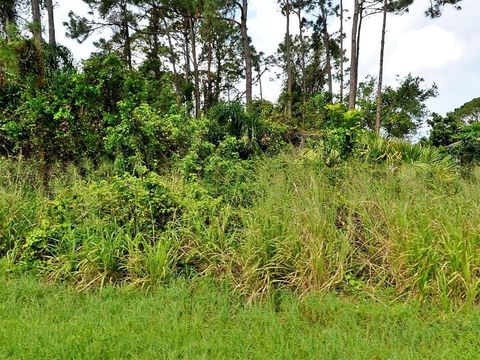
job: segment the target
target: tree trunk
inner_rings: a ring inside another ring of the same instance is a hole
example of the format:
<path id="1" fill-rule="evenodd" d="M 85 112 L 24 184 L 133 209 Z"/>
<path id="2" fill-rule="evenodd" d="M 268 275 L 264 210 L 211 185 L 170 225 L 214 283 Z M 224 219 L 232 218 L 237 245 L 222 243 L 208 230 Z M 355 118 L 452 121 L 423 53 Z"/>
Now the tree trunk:
<path id="1" fill-rule="evenodd" d="M 358 51 L 357 47 L 360 7 L 359 2 L 362 0 L 354 0 L 354 11 L 352 21 L 351 49 L 351 57 L 349 93 L 349 110 L 355 109 L 356 103 L 357 92 L 358 82 L 358 56 L 357 58 Z"/>
<path id="2" fill-rule="evenodd" d="M 301 60 L 302 82 L 302 99 L 304 105 L 306 102 L 306 49 L 304 36 L 302 16 L 301 15 L 301 9 L 299 8 L 297 13 L 299 22 L 299 33 L 301 48 Z"/>
<path id="3" fill-rule="evenodd" d="M 1 30 L 0 34 L 4 36 L 6 36 L 5 37 L 8 43 L 8 33 L 7 28 L 8 30 L 8 25 L 9 19 L 8 21 L 8 16 L 6 16 L 1 19 Z"/>
<path id="4" fill-rule="evenodd" d="M 176 64 L 175 57 L 175 52 L 169 28 L 165 17 L 164 16 L 163 21 L 163 22 L 165 29 L 166 34 L 169 47 L 169 55 L 170 61 L 172 66 L 174 79 L 173 80 L 177 97 L 177 100 L 180 101 L 181 95 L 181 91 L 179 83 L 179 77 Z"/>
<path id="5" fill-rule="evenodd" d="M 341 52 L 340 71 L 340 102 L 342 103 L 344 99 L 344 13 L 343 0 L 340 0 L 340 48 Z"/>
<path id="6" fill-rule="evenodd" d="M 387 14 L 387 10 L 388 0 L 384 0 L 383 19 L 381 41 L 380 57 L 379 66 L 378 88 L 377 93 L 377 104 L 376 119 L 375 130 L 377 134 L 380 134 L 381 124 L 382 97 L 383 78 L 384 64 L 384 56 L 385 44 L 386 32 Z"/>
<path id="7" fill-rule="evenodd" d="M 159 81 L 161 77 L 159 62 L 159 35 L 158 37 L 159 31 L 159 19 L 160 17 L 156 9 L 152 9 L 150 16 L 150 28 L 152 39 L 151 49 L 150 54 L 150 58 L 153 63 L 153 69 L 155 80 Z"/>
<path id="8" fill-rule="evenodd" d="M 9 21 L 9 15 L 7 10 L 6 12 L 0 20 L 1 22 L 0 37 L 1 35 L 5 36 L 5 39 L 7 43 L 7 45 L 10 41 L 8 33 Z M 0 60 L 0 89 L 2 89 L 6 87 L 6 68 L 4 64 Z M 8 6 L 6 3 L 5 7 Z"/>
<path id="9" fill-rule="evenodd" d="M 39 0 L 32 0 L 32 9 L 33 31 L 33 36 L 35 44 L 36 52 L 37 79 L 37 84 L 38 88 L 42 88 L 45 82 L 44 66 L 43 55 L 43 45 L 42 33 L 41 20 L 40 5 Z"/>
<path id="10" fill-rule="evenodd" d="M 292 86 L 293 82 L 292 75 L 291 47 L 290 34 L 290 0 L 286 0 L 285 6 L 286 24 L 286 49 L 287 71 L 287 116 L 290 117 L 292 116 Z"/>
<path id="11" fill-rule="evenodd" d="M 129 28 L 129 24 L 127 16 L 127 5 L 125 1 L 124 0 L 121 4 L 122 18 L 122 31 L 124 39 L 124 57 L 131 71 L 133 67 L 132 62 L 131 41 Z"/>
<path id="12" fill-rule="evenodd" d="M 359 67 L 360 51 L 361 47 L 360 45 L 361 39 L 361 35 L 364 17 L 364 1 L 366 0 L 362 0 L 360 1 L 359 12 L 359 17 L 357 34 L 356 49 L 356 60 L 357 64 L 355 70 L 356 72 L 355 77 L 357 80 L 357 89 L 358 87 L 359 76 L 358 78 L 359 71 Z"/>
<path id="13" fill-rule="evenodd" d="M 250 40 L 248 34 L 247 19 L 248 21 L 248 0 L 243 0 L 241 8 L 241 17 L 240 28 L 243 47 L 245 64 L 246 91 L 245 92 L 246 98 L 246 102 L 247 106 L 251 104 L 253 100 L 253 64 L 252 53 L 250 45 Z"/>
<path id="14" fill-rule="evenodd" d="M 207 84 L 205 100 L 205 105 L 204 105 L 206 110 L 210 109 L 214 102 L 213 87 L 212 64 L 213 66 L 213 45 L 211 40 L 208 41 L 207 50 L 208 50 L 207 55 Z"/>
<path id="15" fill-rule="evenodd" d="M 34 24 L 33 33 L 34 38 L 38 44 L 42 44 L 42 33 L 41 20 L 40 5 L 39 0 L 32 0 L 31 5 L 32 3 L 32 19 Z"/>
<path id="16" fill-rule="evenodd" d="M 188 19 L 189 25 L 191 42 L 192 61 L 194 72 L 194 79 L 195 87 L 194 91 L 195 95 L 195 115 L 198 119 L 201 114 L 201 109 L 200 88 L 200 84 L 199 69 L 197 55 L 197 49 L 195 29 L 195 22 L 190 15 Z"/>
<path id="17" fill-rule="evenodd" d="M 322 30 L 324 41 L 326 56 L 326 68 L 327 72 L 328 90 L 330 94 L 329 96 L 330 102 L 333 94 L 333 82 L 332 69 L 331 58 L 330 39 L 330 35 L 328 32 L 328 15 L 325 8 L 323 2 L 320 7 L 321 11 L 321 17 L 323 28 Z"/>
<path id="18" fill-rule="evenodd" d="M 49 36 L 49 44 L 54 45 L 56 45 L 55 22 L 54 24 L 54 13 L 53 0 L 46 0 L 46 4 L 48 16 Z"/>
<path id="19" fill-rule="evenodd" d="M 39 91 L 43 87 L 45 82 L 44 75 L 43 50 L 42 45 L 43 41 L 42 36 L 41 17 L 39 0 L 31 0 L 32 9 L 33 35 L 36 53 L 37 79 L 37 86 Z M 41 176 L 44 189 L 48 195 L 48 165 L 46 146 L 47 137 L 45 127 L 45 125 L 41 119 L 38 119 L 38 133 L 42 135 L 40 137 L 41 141 L 38 145 L 38 150 L 40 170 L 40 176 Z"/>
<path id="20" fill-rule="evenodd" d="M 222 84 L 222 75 L 223 69 L 222 58 L 221 53 L 218 46 L 213 49 L 217 49 L 215 54 L 216 60 L 216 69 L 215 90 L 215 102 L 218 102 L 219 99 L 221 94 Z"/>
<path id="21" fill-rule="evenodd" d="M 185 55 L 185 82 L 190 82 L 191 72 L 190 49 L 190 44 L 189 46 L 190 41 L 189 36 L 189 23 L 188 19 L 184 19 L 184 43 L 185 49 L 184 47 Z"/>
<path id="22" fill-rule="evenodd" d="M 262 74 L 260 70 L 259 70 L 258 74 L 259 90 L 260 94 L 258 95 L 260 95 L 260 99 L 263 100 L 263 91 L 262 78 Z"/>
<path id="23" fill-rule="evenodd" d="M 3 35 L 4 35 L 7 42 L 8 44 L 10 41 L 10 35 L 9 30 L 10 24 L 15 24 L 16 20 L 17 13 L 16 12 L 16 7 L 15 0 L 1 0 L 4 2 L 3 9 L 4 12 L 1 21 Z"/>

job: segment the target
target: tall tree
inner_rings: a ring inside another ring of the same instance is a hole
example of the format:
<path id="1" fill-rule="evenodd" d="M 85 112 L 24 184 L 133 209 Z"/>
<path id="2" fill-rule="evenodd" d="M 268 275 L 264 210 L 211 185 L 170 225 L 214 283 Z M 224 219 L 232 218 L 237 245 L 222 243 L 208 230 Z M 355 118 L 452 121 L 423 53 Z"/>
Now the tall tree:
<path id="1" fill-rule="evenodd" d="M 175 8 L 183 4 L 187 6 L 193 6 L 195 11 L 187 16 L 197 20 L 204 20 L 210 16 L 217 20 L 226 22 L 237 26 L 239 30 L 239 37 L 242 47 L 244 67 L 245 85 L 245 99 L 248 106 L 253 100 L 253 61 L 254 53 L 248 31 L 248 18 L 249 4 L 248 0 L 236 1 L 238 0 L 228 0 L 224 1 L 218 0 L 205 0 L 201 1 L 183 0 L 169 0 L 164 2 L 169 8 Z M 186 57 L 186 67 L 188 73 L 190 57 Z M 190 47 L 186 37 L 184 47 Z M 185 52 L 189 54 L 190 50 Z"/>
<path id="2" fill-rule="evenodd" d="M 9 49 L 10 35 L 10 28 L 11 24 L 15 22 L 17 14 L 16 3 L 14 0 L 5 0 L 0 3 L 0 47 L 2 48 L 0 51 L 0 91 L 6 88 L 7 82 L 7 69 L 11 58 Z"/>
<path id="3" fill-rule="evenodd" d="M 17 15 L 17 1 L 13 0 L 2 0 L 0 3 L 0 36 L 5 37 L 5 39 L 9 40 L 9 33 L 8 33 L 10 25 L 16 21 Z"/>
<path id="4" fill-rule="evenodd" d="M 231 17 L 221 16 L 222 19 L 238 25 L 240 30 L 240 37 L 242 46 L 245 69 L 245 97 L 247 106 L 251 104 L 253 100 L 253 59 L 254 55 L 248 30 L 248 22 L 249 0 L 229 0 L 225 1 L 217 0 L 219 3 L 219 9 L 232 13 Z M 236 18 L 237 14 L 240 14 L 240 20 Z"/>
<path id="5" fill-rule="evenodd" d="M 204 109 L 208 110 L 219 100 L 220 96 L 225 90 L 226 84 L 234 84 L 238 82 L 243 73 L 243 62 L 242 45 L 239 39 L 239 29 L 237 25 L 229 21 L 225 21 L 219 17 L 218 13 L 212 9 L 207 9 L 204 20 L 201 25 L 199 31 L 199 46 L 201 50 L 199 58 L 203 68 L 201 72 L 203 76 L 204 100 Z M 258 70 L 258 56 L 254 55 L 254 62 L 255 70 Z"/>
<path id="6" fill-rule="evenodd" d="M 32 30 L 34 38 L 37 44 L 37 46 L 41 46 L 42 41 L 42 32 L 41 17 L 40 4 L 39 0 L 31 0 L 32 12 Z"/>
<path id="7" fill-rule="evenodd" d="M 385 42 L 387 17 L 388 13 L 402 14 L 408 11 L 408 7 L 412 4 L 414 0 L 384 0 L 382 12 L 383 16 L 380 51 L 378 85 L 377 94 L 377 101 L 376 124 L 375 129 L 377 133 L 380 133 L 382 108 L 382 89 L 383 83 L 384 61 Z M 442 7 L 446 5 L 459 3 L 462 0 L 436 0 L 435 2 L 431 2 L 431 6 L 427 9 L 426 14 L 432 17 L 440 16 Z M 457 4 L 455 8 L 459 9 L 460 8 Z"/>
<path id="8" fill-rule="evenodd" d="M 352 24 L 351 43 L 350 75 L 349 94 L 349 109 L 355 109 L 358 90 L 359 72 L 360 46 L 363 22 L 368 17 L 382 12 L 384 0 L 354 0 L 354 12 Z M 403 1 L 405 0 L 398 0 Z"/>
<path id="9" fill-rule="evenodd" d="M 384 60 L 385 40 L 386 34 L 387 12 L 388 0 L 384 0 L 383 11 L 383 17 L 381 37 L 380 55 L 379 66 L 378 86 L 377 93 L 377 102 L 376 119 L 375 130 L 377 134 L 380 134 L 381 120 L 382 98 L 383 76 Z"/>
<path id="10" fill-rule="evenodd" d="M 414 0 L 384 0 L 382 11 L 383 17 L 381 35 L 379 66 L 378 86 L 377 91 L 377 102 L 376 121 L 375 130 L 379 135 L 381 127 L 382 99 L 383 82 L 384 66 L 384 60 L 385 44 L 386 34 L 387 16 L 389 12 L 393 12 L 397 14 L 408 12 L 408 7 L 412 4 Z"/>
<path id="11" fill-rule="evenodd" d="M 35 47 L 35 53 L 37 72 L 37 90 L 41 90 L 43 87 L 45 82 L 44 69 L 42 29 L 41 20 L 40 4 L 39 0 L 31 0 L 32 10 L 32 29 Z M 47 134 L 48 132 L 41 119 L 38 119 L 40 127 L 38 125 L 39 140 L 38 149 L 40 161 L 40 174 L 43 181 L 44 189 L 47 193 L 49 190 L 48 182 L 49 172 L 49 161 L 47 158 Z"/>
<path id="12" fill-rule="evenodd" d="M 37 72 L 37 82 L 38 88 L 42 88 L 44 84 L 45 80 L 45 76 L 43 52 L 43 43 L 42 32 L 41 15 L 40 4 L 39 0 L 31 0 L 32 12 L 32 31 L 34 40 L 35 48 L 35 60 Z"/>
<path id="13" fill-rule="evenodd" d="M 188 18 L 186 18 L 186 23 L 188 27 L 191 44 L 191 58 L 193 66 L 194 72 L 194 83 L 195 89 L 194 87 L 195 97 L 195 114 L 198 119 L 201 115 L 201 102 L 200 81 L 199 66 L 198 62 L 197 49 L 197 45 L 196 20 L 190 16 L 190 13 Z"/>
<path id="14" fill-rule="evenodd" d="M 292 117 L 292 96 L 293 80 L 292 57 L 292 51 L 290 29 L 290 16 L 292 8 L 291 7 L 291 0 L 281 0 L 282 13 L 284 13 L 286 20 L 285 45 L 286 68 L 287 72 L 287 91 L 286 112 L 288 117 Z"/>
<path id="15" fill-rule="evenodd" d="M 167 22 L 165 18 L 163 18 L 163 22 L 167 38 L 168 44 L 168 49 L 169 57 L 172 67 L 173 73 L 173 77 L 175 88 L 177 95 L 178 99 L 180 96 L 181 90 L 180 92 L 179 76 L 177 68 L 176 60 L 176 56 L 174 47 L 171 33 L 168 27 Z"/>
<path id="16" fill-rule="evenodd" d="M 339 6 L 339 10 L 340 32 L 340 50 L 341 54 L 340 69 L 340 102 L 343 102 L 344 96 L 344 7 L 343 0 L 340 0 Z"/>
<path id="17" fill-rule="evenodd" d="M 403 138 L 413 135 L 429 114 L 426 101 L 438 95 L 438 89 L 436 85 L 429 86 L 425 86 L 422 78 L 413 76 L 410 74 L 403 78 L 398 78 L 398 87 L 387 86 L 383 89 L 382 104 L 382 112 L 384 116 L 382 124 L 382 129 L 387 136 Z M 377 103 L 376 88 L 376 79 L 372 77 L 368 77 L 366 82 L 360 83 L 359 90 L 358 102 L 364 113 L 366 125 L 371 130 L 375 129 Z"/>
<path id="18" fill-rule="evenodd" d="M 241 4 L 235 1 L 235 2 L 240 9 L 241 15 L 240 25 L 240 29 L 243 47 L 245 62 L 245 73 L 246 89 L 245 93 L 247 106 L 251 104 L 253 100 L 253 62 L 252 51 L 250 43 L 250 39 L 248 33 L 248 0 L 242 0 Z"/>
<path id="19" fill-rule="evenodd" d="M 321 32 L 323 37 L 323 41 L 325 48 L 327 77 L 328 87 L 329 96 L 331 97 L 333 93 L 333 74 L 332 63 L 331 44 L 331 40 L 330 35 L 328 29 L 328 18 L 331 14 L 330 9 L 332 5 L 330 1 L 321 0 L 319 2 L 320 14 L 319 18 L 321 25 Z"/>
<path id="20" fill-rule="evenodd" d="M 302 101 L 304 105 L 306 102 L 306 58 L 308 50 L 305 39 L 305 28 L 306 20 L 303 16 L 303 10 L 307 4 L 305 0 L 299 0 L 294 3 L 294 10 L 296 13 L 298 18 L 299 28 L 300 55 L 301 67 L 302 89 Z"/>
<path id="21" fill-rule="evenodd" d="M 55 45 L 56 43 L 56 39 L 54 17 L 54 11 L 53 0 L 46 0 L 46 5 L 48 17 L 49 40 L 50 45 Z"/>
<path id="22" fill-rule="evenodd" d="M 132 61 L 132 48 L 130 31 L 130 27 L 129 20 L 130 14 L 127 7 L 127 1 L 120 1 L 121 17 L 121 28 L 120 33 L 123 38 L 124 42 L 123 53 L 126 60 L 131 71 L 133 66 Z"/>
<path id="23" fill-rule="evenodd" d="M 356 100 L 358 88 L 358 53 L 357 49 L 358 43 L 359 25 L 361 9 L 362 1 L 364 0 L 354 0 L 354 10 L 352 20 L 351 43 L 350 75 L 349 94 L 349 109 L 354 109 L 356 105 Z"/>

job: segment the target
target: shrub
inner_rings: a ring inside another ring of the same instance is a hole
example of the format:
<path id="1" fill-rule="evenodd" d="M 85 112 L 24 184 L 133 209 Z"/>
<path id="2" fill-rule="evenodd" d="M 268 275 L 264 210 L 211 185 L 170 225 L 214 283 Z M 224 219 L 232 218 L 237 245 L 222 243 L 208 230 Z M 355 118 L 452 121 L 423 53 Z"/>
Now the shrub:
<path id="1" fill-rule="evenodd" d="M 116 124 L 107 128 L 107 135 L 105 139 L 105 146 L 108 153 L 115 161 L 119 170 L 134 173 L 141 173 L 147 169 L 158 169 L 163 165 L 168 164 L 169 160 L 174 154 L 178 155 L 186 152 L 194 140 L 201 136 L 204 126 L 201 120 L 190 119 L 182 108 L 172 107 L 169 114 L 161 115 L 158 111 L 146 104 L 133 108 L 129 102 L 120 102 L 119 106 L 120 110 L 120 121 Z"/>
<path id="2" fill-rule="evenodd" d="M 465 126 L 464 126 L 456 136 L 457 143 L 452 147 L 454 154 L 458 156 L 461 162 L 465 164 L 472 163 L 476 163 L 480 162 L 480 122 L 474 122 L 470 124 Z"/>
<path id="3" fill-rule="evenodd" d="M 74 226 L 83 225 L 88 225 L 89 219 L 93 218 L 109 224 L 114 224 L 120 227 L 128 227 L 136 233 L 145 231 L 149 232 L 153 229 L 161 230 L 172 218 L 178 210 L 178 202 L 173 194 L 169 191 L 165 182 L 157 175 L 149 172 L 145 177 L 139 178 L 127 175 L 121 176 L 115 176 L 106 180 L 101 180 L 96 182 L 78 185 L 73 188 L 64 190 L 56 195 L 51 201 L 47 211 L 50 220 L 56 224 L 68 223 Z"/>

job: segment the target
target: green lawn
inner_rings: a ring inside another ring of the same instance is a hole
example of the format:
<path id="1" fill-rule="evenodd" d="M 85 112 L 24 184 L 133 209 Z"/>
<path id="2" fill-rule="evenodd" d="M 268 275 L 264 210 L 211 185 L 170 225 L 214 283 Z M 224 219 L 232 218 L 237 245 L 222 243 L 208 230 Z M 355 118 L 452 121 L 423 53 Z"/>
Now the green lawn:
<path id="1" fill-rule="evenodd" d="M 221 286 L 201 282 L 195 285 L 180 282 L 148 293 L 130 289 L 108 288 L 101 292 L 79 293 L 68 287 L 46 286 L 33 279 L 2 279 L 0 290 L 0 359 L 221 359 L 473 359 L 480 359 L 480 310 L 471 308 L 449 313 L 431 307 L 397 303 L 386 306 L 370 300 L 349 299 L 330 296 L 309 296 L 300 300 L 292 296 L 279 296 L 261 305 L 248 305 Z"/>

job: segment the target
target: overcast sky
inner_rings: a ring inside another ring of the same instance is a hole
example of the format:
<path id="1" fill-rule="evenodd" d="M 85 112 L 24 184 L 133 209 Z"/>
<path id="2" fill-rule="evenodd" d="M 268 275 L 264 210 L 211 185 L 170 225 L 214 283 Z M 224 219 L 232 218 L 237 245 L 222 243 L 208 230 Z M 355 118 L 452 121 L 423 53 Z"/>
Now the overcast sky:
<path id="1" fill-rule="evenodd" d="M 437 83 L 441 94 L 429 103 L 430 110 L 443 114 L 480 95 L 480 0 L 463 0 L 461 12 L 447 7 L 442 17 L 434 20 L 425 17 L 424 12 L 430 0 L 416 0 L 409 13 L 402 16 L 391 15 L 388 20 L 385 62 L 385 84 L 395 84 L 396 75 L 404 76 L 410 73 L 424 78 L 428 84 Z M 249 31 L 256 49 L 268 55 L 273 54 L 284 37 L 285 19 L 278 10 L 277 0 L 250 0 Z M 377 76 L 381 21 L 381 16 L 366 19 L 362 32 L 360 68 L 360 80 L 369 74 Z M 57 0 L 56 22 L 59 42 L 71 49 L 77 59 L 83 59 L 88 57 L 93 48 L 89 42 L 80 45 L 76 41 L 66 38 L 62 22 L 68 19 L 67 13 L 71 10 L 81 14 L 88 9 L 82 0 Z M 263 86 L 265 97 L 273 101 L 277 99 L 280 87 L 277 81 L 271 81 Z M 337 31 L 338 23 L 334 22 L 330 25 L 331 31 Z M 347 23 L 345 30 L 348 34 L 350 27 Z M 347 6 L 352 0 L 345 0 Z M 297 28 L 293 22 L 292 28 Z"/>

